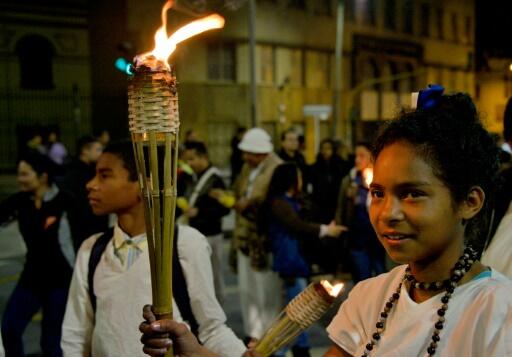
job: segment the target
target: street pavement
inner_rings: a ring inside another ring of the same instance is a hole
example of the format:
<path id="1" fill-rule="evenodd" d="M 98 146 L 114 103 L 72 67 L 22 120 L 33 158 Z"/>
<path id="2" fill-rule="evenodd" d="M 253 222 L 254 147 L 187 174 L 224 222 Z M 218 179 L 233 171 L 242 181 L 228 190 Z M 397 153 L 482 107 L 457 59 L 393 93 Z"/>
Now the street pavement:
<path id="1" fill-rule="evenodd" d="M 0 314 L 3 314 L 7 301 L 16 283 L 17 276 L 22 270 L 26 248 L 18 231 L 16 221 L 6 226 L 0 227 Z M 240 338 L 244 338 L 238 293 L 237 278 L 226 266 L 224 273 L 227 285 L 226 296 L 224 307 L 228 320 L 228 324 Z M 339 300 L 324 317 L 321 321 L 313 326 L 309 330 L 313 357 L 322 356 L 325 351 L 330 344 L 325 331 L 325 327 L 337 310 L 339 304 Z M 25 352 L 28 356 L 40 356 L 39 340 L 40 338 L 41 315 L 40 313 L 35 316 L 24 334 Z M 226 227 L 231 228 L 233 221 L 233 217 L 229 216 L 224 223 Z M 229 245 L 229 240 L 225 240 L 226 258 Z"/>

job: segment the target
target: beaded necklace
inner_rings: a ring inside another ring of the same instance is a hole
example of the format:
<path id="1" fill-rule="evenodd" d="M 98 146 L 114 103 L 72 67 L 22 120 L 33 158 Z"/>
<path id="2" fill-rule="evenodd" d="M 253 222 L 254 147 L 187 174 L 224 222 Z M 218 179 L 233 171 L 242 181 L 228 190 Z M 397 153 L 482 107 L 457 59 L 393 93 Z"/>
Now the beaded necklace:
<path id="1" fill-rule="evenodd" d="M 465 248 L 463 253 L 454 266 L 450 278 L 443 281 L 427 283 L 417 281 L 410 272 L 410 267 L 407 267 L 404 277 L 393 294 L 386 303 L 384 309 L 380 314 L 380 318 L 376 324 L 376 330 L 372 335 L 372 339 L 366 345 L 362 357 L 368 357 L 380 339 L 385 329 L 385 323 L 388 316 L 396 301 L 398 301 L 403 283 L 407 281 L 415 288 L 424 290 L 437 291 L 444 289 L 445 293 L 441 299 L 442 305 L 437 311 L 438 319 L 434 326 L 434 330 L 432 334 L 432 341 L 427 349 L 428 356 L 433 356 L 440 340 L 440 333 L 443 328 L 445 321 L 445 314 L 448 307 L 448 303 L 458 283 L 469 270 L 477 258 L 477 253 L 471 246 Z"/>

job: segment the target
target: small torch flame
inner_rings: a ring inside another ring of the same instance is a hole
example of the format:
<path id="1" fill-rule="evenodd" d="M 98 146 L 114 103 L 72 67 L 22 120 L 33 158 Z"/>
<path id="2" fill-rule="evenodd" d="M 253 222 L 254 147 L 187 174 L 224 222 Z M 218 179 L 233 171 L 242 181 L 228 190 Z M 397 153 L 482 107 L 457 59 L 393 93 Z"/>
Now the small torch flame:
<path id="1" fill-rule="evenodd" d="M 161 62 L 168 66 L 167 61 L 176 48 L 178 44 L 185 40 L 208 30 L 223 28 L 225 21 L 223 17 L 217 14 L 213 14 L 192 22 L 180 28 L 175 32 L 171 36 L 167 37 L 167 32 L 166 28 L 167 22 L 167 12 L 174 4 L 174 0 L 168 0 L 162 8 L 162 25 L 157 31 L 154 36 L 155 42 L 155 47 L 152 51 L 136 56 L 135 61 L 137 67 L 143 63 L 153 63 L 154 61 Z"/>
<path id="2" fill-rule="evenodd" d="M 344 285 L 343 283 L 339 283 L 333 286 L 330 282 L 326 280 L 323 280 L 319 283 L 321 283 L 328 293 L 330 295 L 334 298 L 336 298 L 342 289 L 343 289 Z"/>
<path id="3" fill-rule="evenodd" d="M 370 167 L 368 167 L 363 170 L 363 176 L 366 186 L 369 187 L 373 179 L 373 169 Z"/>

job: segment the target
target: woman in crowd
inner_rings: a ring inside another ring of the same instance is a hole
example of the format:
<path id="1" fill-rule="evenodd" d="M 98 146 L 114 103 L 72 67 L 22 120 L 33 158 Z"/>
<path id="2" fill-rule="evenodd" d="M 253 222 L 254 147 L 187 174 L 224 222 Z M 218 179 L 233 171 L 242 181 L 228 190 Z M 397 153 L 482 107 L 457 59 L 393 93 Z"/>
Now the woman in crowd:
<path id="1" fill-rule="evenodd" d="M 16 219 L 27 248 L 25 264 L 17 285 L 8 301 L 2 320 L 1 330 L 6 356 L 24 356 L 22 337 L 24 331 L 33 316 L 42 308 L 43 317 L 42 324 L 41 347 L 44 356 L 62 356 L 60 345 L 61 329 L 74 260 L 74 251 L 69 222 L 73 219 L 74 210 L 72 199 L 64 191 L 60 191 L 53 182 L 53 163 L 44 155 L 33 153 L 21 159 L 18 164 L 18 180 L 20 191 L 0 203 L 0 224 Z"/>

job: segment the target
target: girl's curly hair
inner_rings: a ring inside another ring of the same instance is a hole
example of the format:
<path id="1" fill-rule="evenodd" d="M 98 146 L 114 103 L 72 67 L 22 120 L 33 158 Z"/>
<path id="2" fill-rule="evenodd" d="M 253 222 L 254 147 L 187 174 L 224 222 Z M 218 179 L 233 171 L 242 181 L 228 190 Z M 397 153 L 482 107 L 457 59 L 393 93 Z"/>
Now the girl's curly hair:
<path id="1" fill-rule="evenodd" d="M 433 168 L 433 172 L 450 190 L 454 203 L 459 203 L 466 199 L 467 195 L 472 187 L 477 186 L 481 187 L 486 195 L 483 208 L 474 218 L 468 221 L 465 230 L 466 241 L 472 244 L 475 249 L 481 251 L 485 242 L 490 223 L 490 218 L 494 201 L 494 194 L 498 181 L 499 159 L 499 149 L 493 137 L 484 129 L 472 100 L 467 94 L 459 93 L 450 95 L 443 95 L 435 107 L 428 109 L 420 109 L 413 111 L 401 113 L 397 119 L 388 123 L 381 130 L 375 141 L 372 153 L 375 161 L 386 146 L 396 142 L 404 140 L 415 146 L 418 154 Z"/>

